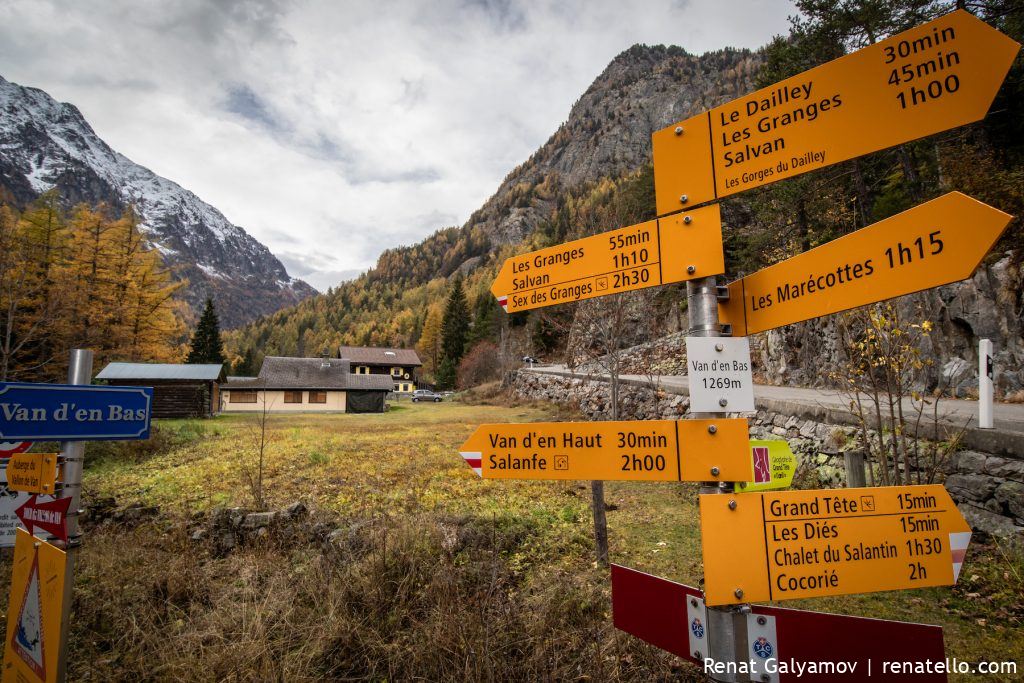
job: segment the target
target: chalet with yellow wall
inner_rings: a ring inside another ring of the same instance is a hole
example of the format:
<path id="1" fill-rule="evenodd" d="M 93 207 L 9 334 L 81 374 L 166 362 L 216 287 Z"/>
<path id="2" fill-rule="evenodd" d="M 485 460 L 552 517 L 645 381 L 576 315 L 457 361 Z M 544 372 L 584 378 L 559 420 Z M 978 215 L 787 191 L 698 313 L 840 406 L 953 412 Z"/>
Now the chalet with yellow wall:
<path id="1" fill-rule="evenodd" d="M 352 374 L 367 376 L 389 376 L 393 383 L 393 391 L 397 393 L 412 393 L 417 387 L 417 373 L 422 364 L 416 352 L 409 349 L 343 346 L 339 348 L 338 358 L 350 361 Z"/>

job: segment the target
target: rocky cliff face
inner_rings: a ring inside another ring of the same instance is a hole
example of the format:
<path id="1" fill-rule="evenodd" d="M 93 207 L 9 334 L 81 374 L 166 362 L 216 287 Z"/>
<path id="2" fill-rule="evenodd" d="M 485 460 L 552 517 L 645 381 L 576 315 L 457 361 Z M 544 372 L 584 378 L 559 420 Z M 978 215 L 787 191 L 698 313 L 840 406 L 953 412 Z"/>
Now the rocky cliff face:
<path id="1" fill-rule="evenodd" d="M 491 198 L 468 220 L 467 227 L 481 227 L 495 244 L 513 244 L 522 240 L 542 221 L 548 218 L 554 206 L 551 198 L 560 189 L 572 189 L 597 180 L 631 173 L 651 162 L 651 133 L 750 91 L 762 58 L 759 52 L 724 50 L 694 57 L 678 47 L 636 45 L 617 56 L 573 106 L 567 120 L 531 158 L 511 172 Z M 547 180 L 550 187 L 541 193 L 536 188 Z"/>
<path id="2" fill-rule="evenodd" d="M 307 283 L 290 277 L 281 263 L 268 249 L 191 192 L 118 154 L 99 138 L 74 105 L 57 102 L 41 90 L 19 86 L 0 77 L 0 181 L 20 203 L 28 203 L 42 193 L 56 187 L 68 205 L 105 202 L 118 209 L 132 204 L 143 219 L 140 227 L 151 246 L 158 249 L 177 279 L 187 279 L 190 285 L 182 290 L 184 299 L 198 312 L 206 296 L 213 296 L 223 326 L 231 327 L 298 302 L 316 292 Z"/>
<path id="3" fill-rule="evenodd" d="M 677 47 L 634 46 L 617 57 L 574 105 L 567 121 L 529 160 L 510 173 L 494 195 L 470 218 L 469 227 L 481 226 L 495 244 L 518 243 L 551 214 L 557 192 L 604 178 L 625 175 L 651 162 L 650 133 L 751 92 L 762 54 L 728 50 L 693 57 Z M 930 320 L 936 326 L 921 351 L 936 362 L 919 380 L 920 388 L 951 387 L 962 392 L 977 386 L 978 339 L 987 338 L 994 340 L 997 390 L 1005 395 L 1024 390 L 1024 275 L 1009 268 L 1009 259 L 990 258 L 970 280 L 898 299 L 903 320 Z M 755 336 L 751 342 L 759 350 L 760 370 L 768 381 L 779 384 L 826 385 L 829 371 L 841 366 L 835 318 L 823 318 Z M 759 231 L 749 210 L 749 199 L 739 195 L 723 204 L 723 230 Z M 638 323 L 628 343 L 639 343 L 648 338 L 649 325 Z M 664 320 L 660 332 L 667 335 L 680 329 L 674 320 Z M 541 192 L 548 183 L 556 187 Z"/>
<path id="4" fill-rule="evenodd" d="M 962 396 L 976 390 L 978 373 L 978 340 L 986 338 L 993 341 L 994 379 L 997 392 L 1006 396 L 1024 389 L 1024 300 L 1022 296 L 1020 276 L 1009 267 L 1010 258 L 1004 257 L 996 261 L 982 264 L 969 280 L 898 298 L 895 302 L 901 319 L 908 322 L 932 321 L 933 330 L 921 346 L 922 357 L 932 359 L 934 364 L 923 369 L 916 386 L 922 389 L 947 388 Z M 842 366 L 842 355 L 838 346 L 837 315 L 777 329 L 759 336 L 759 367 L 768 381 L 775 384 L 820 385 L 828 383 L 828 371 Z"/>

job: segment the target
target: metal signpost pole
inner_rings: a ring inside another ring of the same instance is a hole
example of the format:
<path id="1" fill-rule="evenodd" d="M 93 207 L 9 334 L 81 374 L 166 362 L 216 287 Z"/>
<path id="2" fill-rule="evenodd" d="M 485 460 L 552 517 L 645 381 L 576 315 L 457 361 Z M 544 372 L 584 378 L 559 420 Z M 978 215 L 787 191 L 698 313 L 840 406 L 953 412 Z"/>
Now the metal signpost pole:
<path id="1" fill-rule="evenodd" d="M 746 660 L 746 621 L 743 607 L 749 612 L 749 606 L 707 607 L 708 652 L 702 655 L 717 662 L 739 662 Z M 689 328 L 688 335 L 692 337 L 721 337 L 721 329 L 718 318 L 718 296 L 717 277 L 711 277 L 688 281 L 686 285 L 688 308 Z M 700 494 L 732 494 L 734 484 L 723 482 L 705 482 L 700 489 Z M 737 673 L 709 674 L 711 680 L 727 683 L 734 683 L 740 680 Z M 690 412 L 689 419 L 711 419 L 723 417 L 720 413 L 698 413 Z M 702 658 L 694 653 L 697 658 Z"/>
<path id="2" fill-rule="evenodd" d="M 57 678 L 61 683 L 67 679 L 67 653 L 69 636 L 70 614 L 72 605 L 74 566 L 78 549 L 81 543 L 81 533 L 79 527 L 79 510 L 81 502 L 81 485 L 85 445 L 85 441 L 66 441 L 61 444 L 61 454 L 63 458 L 63 488 L 58 497 L 72 499 L 66 518 L 68 539 L 65 545 L 66 558 Z M 68 377 L 68 383 L 74 385 L 87 385 L 91 383 L 93 360 L 93 351 L 86 349 L 73 349 L 70 354 Z"/>

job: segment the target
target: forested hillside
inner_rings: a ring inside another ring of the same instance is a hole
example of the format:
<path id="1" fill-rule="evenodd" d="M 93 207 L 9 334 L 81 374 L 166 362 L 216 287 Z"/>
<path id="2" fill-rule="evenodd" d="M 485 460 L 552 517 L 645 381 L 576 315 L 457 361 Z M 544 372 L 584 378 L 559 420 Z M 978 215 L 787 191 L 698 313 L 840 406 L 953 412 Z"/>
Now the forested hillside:
<path id="1" fill-rule="evenodd" d="M 466 293 L 474 316 L 474 340 L 493 334 L 495 322 L 506 319 L 487 290 L 494 274 L 508 255 L 616 227 L 654 216 L 653 182 L 650 165 L 650 132 L 751 89 L 761 56 L 746 51 L 724 50 L 697 57 L 677 47 L 634 46 L 617 57 L 574 105 L 567 120 L 531 158 L 509 173 L 494 195 L 462 226 L 442 229 L 418 245 L 387 250 L 369 272 L 322 295 L 251 323 L 228 335 L 229 349 L 238 359 L 251 349 L 258 354 L 313 355 L 338 344 L 383 344 L 409 347 L 418 343 L 432 308 L 439 315 L 448 279 L 457 271 L 466 276 Z M 538 316 L 514 318 L 512 325 L 536 327 Z"/>
<path id="2" fill-rule="evenodd" d="M 477 339 L 497 338 L 498 322 L 523 329 L 525 347 L 537 353 L 560 348 L 573 325 L 576 307 L 568 305 L 517 316 L 500 315 L 487 289 L 503 260 L 512 254 L 649 219 L 655 215 L 649 136 L 655 130 L 950 11 L 955 4 L 937 2 L 849 3 L 800 1 L 791 31 L 756 54 L 727 50 L 694 58 L 678 48 L 634 46 L 617 57 L 574 106 L 568 120 L 534 156 L 510 174 L 493 197 L 461 227 L 443 229 L 419 245 L 385 251 L 374 270 L 319 297 L 250 324 L 229 337 L 232 352 L 311 355 L 339 344 L 417 345 L 432 309 L 436 317 L 452 273 L 463 272 Z M 728 276 L 749 272 L 875 222 L 954 189 L 1018 216 L 1024 209 L 1024 151 L 1021 61 L 1019 57 L 984 121 L 748 192 L 723 202 Z M 992 330 L 998 334 L 1005 364 L 1019 368 L 1024 364 L 1020 339 L 1022 231 L 1016 219 L 992 254 L 979 283 L 951 286 L 915 299 L 938 319 L 932 342 L 939 357 L 968 356 L 971 340 Z M 823 351 L 822 340 L 830 334 L 827 322 L 793 326 L 775 336 L 766 354 L 789 359 L 789 369 Z M 968 9 L 1020 42 L 1024 33 L 1024 14 L 1017 2 L 969 3 Z M 650 334 L 669 333 L 681 324 L 675 314 L 685 305 L 675 286 L 658 291 L 656 309 L 647 313 L 664 323 Z M 966 313 L 963 286 L 977 289 L 971 295 L 986 311 Z M 816 382 L 816 376 L 798 371 L 776 379 Z"/>

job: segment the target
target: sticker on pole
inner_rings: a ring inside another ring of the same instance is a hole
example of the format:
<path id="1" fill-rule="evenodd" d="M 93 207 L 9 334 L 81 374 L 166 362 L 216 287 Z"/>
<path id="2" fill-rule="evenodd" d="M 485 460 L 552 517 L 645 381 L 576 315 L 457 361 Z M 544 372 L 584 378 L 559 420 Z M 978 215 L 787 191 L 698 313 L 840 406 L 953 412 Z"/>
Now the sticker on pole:
<path id="1" fill-rule="evenodd" d="M 46 494 L 55 493 L 58 464 L 58 453 L 21 453 L 12 455 L 8 462 L 7 469 L 7 488 L 13 491 Z"/>
<path id="2" fill-rule="evenodd" d="M 63 551 L 18 529 L 10 594 L 2 679 L 3 683 L 29 681 L 47 683 L 57 680 L 66 555 Z"/>
<path id="3" fill-rule="evenodd" d="M 0 461 L 0 547 L 14 547 L 16 540 L 16 531 L 19 527 L 19 523 L 25 524 L 18 512 L 34 497 L 37 503 L 40 504 L 54 500 L 50 495 L 38 496 L 33 496 L 29 493 L 13 490 L 8 487 L 6 461 Z"/>
<path id="4" fill-rule="evenodd" d="M 745 493 L 788 488 L 792 483 L 797 464 L 796 457 L 786 442 L 781 440 L 753 440 L 749 441 L 754 472 L 754 479 L 750 482 L 737 482 L 735 488 L 735 493 Z"/>
<path id="5" fill-rule="evenodd" d="M 744 337 L 728 338 L 687 337 L 686 342 L 691 412 L 745 412 L 754 411 L 753 382 L 748 338 Z"/>

